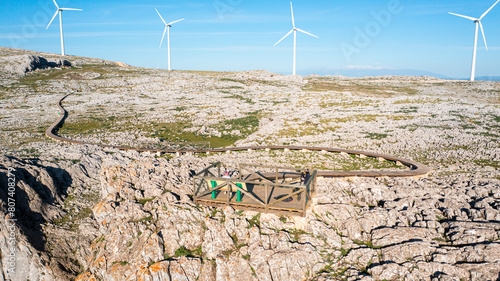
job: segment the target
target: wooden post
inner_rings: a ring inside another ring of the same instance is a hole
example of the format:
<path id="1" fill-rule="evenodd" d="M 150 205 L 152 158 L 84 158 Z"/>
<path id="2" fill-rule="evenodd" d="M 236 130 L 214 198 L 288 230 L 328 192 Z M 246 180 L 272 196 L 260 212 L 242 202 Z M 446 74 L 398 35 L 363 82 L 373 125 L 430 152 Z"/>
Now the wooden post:
<path id="1" fill-rule="evenodd" d="M 230 181 L 226 181 L 228 191 L 227 192 L 227 206 L 229 206 L 230 200 L 230 198 L 232 194 L 232 181 L 230 184 Z"/>
<path id="2" fill-rule="evenodd" d="M 196 187 L 196 178 L 194 178 L 193 181 L 193 189 L 195 192 L 194 197 L 193 195 L 194 199 L 195 205 L 197 202 L 197 191 L 198 191 Z"/>
<path id="3" fill-rule="evenodd" d="M 276 179 L 275 182 L 278 183 L 278 170 L 277 166 L 275 170 L 276 176 L 275 174 Z"/>
<path id="4" fill-rule="evenodd" d="M 268 211 L 268 204 L 269 200 L 268 195 L 268 185 L 266 182 L 265 187 L 265 213 L 269 212 Z"/>
<path id="5" fill-rule="evenodd" d="M 305 214 L 306 206 L 307 206 L 306 201 L 307 203 L 307 197 L 308 193 L 307 190 L 309 189 L 309 185 L 305 187 L 304 188 L 304 193 L 303 191 L 304 198 L 303 203 L 303 207 L 302 209 L 304 214 Z"/>

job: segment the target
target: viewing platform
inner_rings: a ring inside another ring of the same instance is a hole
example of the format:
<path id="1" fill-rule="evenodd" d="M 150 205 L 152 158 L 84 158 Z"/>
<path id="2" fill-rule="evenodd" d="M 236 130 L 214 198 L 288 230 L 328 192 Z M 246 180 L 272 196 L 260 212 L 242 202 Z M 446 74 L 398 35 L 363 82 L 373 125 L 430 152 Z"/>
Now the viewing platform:
<path id="1" fill-rule="evenodd" d="M 222 176 L 222 162 L 216 162 L 194 176 L 194 188 L 195 192 L 193 197 L 196 204 L 218 207 L 229 206 L 239 210 L 248 210 L 267 213 L 304 216 L 307 208 L 316 192 L 316 185 L 317 171 L 302 171 L 292 168 L 247 164 L 240 164 L 238 169 L 233 171 L 231 175 Z"/>

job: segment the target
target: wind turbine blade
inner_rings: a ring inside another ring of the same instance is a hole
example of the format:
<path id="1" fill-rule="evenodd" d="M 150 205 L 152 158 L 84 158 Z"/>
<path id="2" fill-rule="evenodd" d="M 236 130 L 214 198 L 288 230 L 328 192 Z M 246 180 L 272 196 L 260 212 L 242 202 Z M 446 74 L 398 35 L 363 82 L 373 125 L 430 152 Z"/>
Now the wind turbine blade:
<path id="1" fill-rule="evenodd" d="M 481 30 L 484 41 L 486 48 L 487 51 L 488 49 L 487 44 L 484 31 L 483 27 L 481 22 L 479 20 L 479 23 Z"/>
<path id="2" fill-rule="evenodd" d="M 292 2 L 290 2 L 291 8 L 292 22 L 293 27 L 295 28 L 295 23 L 294 18 L 293 7 Z"/>
<path id="3" fill-rule="evenodd" d="M 474 21 L 478 20 L 478 19 L 467 16 L 462 15 L 454 13 L 449 12 L 449 14 L 457 16 L 468 19 Z"/>
<path id="4" fill-rule="evenodd" d="M 57 8 L 58 10 L 59 8 L 59 7 L 56 1 L 54 0 L 53 1 L 54 3 Z"/>
<path id="5" fill-rule="evenodd" d="M 277 45 L 288 36 L 295 30 L 293 28 L 291 31 L 287 33 L 284 37 L 279 40 L 273 47 Z"/>
<path id="6" fill-rule="evenodd" d="M 164 40 L 165 34 L 166 32 L 168 27 L 166 26 L 165 25 L 164 33 L 163 34 L 159 48 L 161 48 L 163 40 Z"/>
<path id="7" fill-rule="evenodd" d="M 181 21 L 185 19 L 183 18 L 184 19 L 180 19 L 169 23 L 166 25 L 172 25 L 173 24 Z"/>
<path id="8" fill-rule="evenodd" d="M 48 28 L 51 24 L 57 15 L 59 11 L 60 10 L 56 10 L 55 14 L 54 15 L 49 23 L 46 28 L 47 30 Z"/>
<path id="9" fill-rule="evenodd" d="M 156 11 L 165 25 L 167 25 L 167 23 L 166 23 L 161 15 L 155 7 L 155 9 Z"/>
<path id="10" fill-rule="evenodd" d="M 67 8 L 60 8 L 60 10 L 65 10 L 80 11 L 84 11 L 81 9 Z"/>
<path id="11" fill-rule="evenodd" d="M 500 2 L 500 0 L 499 0 L 489 8 L 480 18 L 480 20 L 490 12 L 493 8 L 495 6 Z"/>
<path id="12" fill-rule="evenodd" d="M 303 30 L 297 28 L 296 30 L 306 34 L 314 37 L 319 38 L 319 37 Z"/>

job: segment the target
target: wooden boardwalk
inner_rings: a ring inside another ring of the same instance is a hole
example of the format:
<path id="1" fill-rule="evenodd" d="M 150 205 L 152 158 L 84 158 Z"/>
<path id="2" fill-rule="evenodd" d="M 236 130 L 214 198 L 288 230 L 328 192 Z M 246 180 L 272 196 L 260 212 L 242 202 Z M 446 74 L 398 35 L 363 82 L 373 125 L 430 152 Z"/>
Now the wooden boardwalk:
<path id="1" fill-rule="evenodd" d="M 410 177 L 427 175 L 431 170 L 428 166 L 414 161 L 382 154 L 368 152 L 355 150 L 349 150 L 337 148 L 298 146 L 259 146 L 243 147 L 221 148 L 214 148 L 194 150 L 190 151 L 180 150 L 152 149 L 146 148 L 139 148 L 101 144 L 97 144 L 83 141 L 74 140 L 57 135 L 58 129 L 63 125 L 65 120 L 68 115 L 67 111 L 62 106 L 62 101 L 70 95 L 66 95 L 57 102 L 59 110 L 60 116 L 45 132 L 46 136 L 55 140 L 74 144 L 89 145 L 96 145 L 105 148 L 111 148 L 123 150 L 129 150 L 162 154 L 170 153 L 179 155 L 189 153 L 193 154 L 198 153 L 203 153 L 207 154 L 221 152 L 243 151 L 262 150 L 268 151 L 273 150 L 281 150 L 290 151 L 294 150 L 307 151 L 313 151 L 325 153 L 341 153 L 376 158 L 385 161 L 391 161 L 406 166 L 408 170 L 386 171 L 318 171 L 318 176 L 323 177 Z"/>

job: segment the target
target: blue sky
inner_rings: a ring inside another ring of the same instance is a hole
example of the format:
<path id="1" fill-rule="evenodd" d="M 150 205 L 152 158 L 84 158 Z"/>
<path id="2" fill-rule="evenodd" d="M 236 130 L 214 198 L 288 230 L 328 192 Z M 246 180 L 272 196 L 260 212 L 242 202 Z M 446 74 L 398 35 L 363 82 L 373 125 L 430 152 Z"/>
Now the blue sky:
<path id="1" fill-rule="evenodd" d="M 100 58 L 124 62 L 136 66 L 155 68 L 167 68 L 167 53 L 166 44 L 158 49 L 164 26 L 154 9 L 158 8 L 167 22 L 182 18 L 186 20 L 174 25 L 171 30 L 172 52 L 172 65 L 173 69 L 228 71 L 262 69 L 285 74 L 292 73 L 293 36 L 288 37 L 276 47 L 272 46 L 292 28 L 289 1 L 235 0 L 186 1 L 130 0 L 58 0 L 60 7 L 80 8 L 84 11 L 68 11 L 63 13 L 64 34 L 67 54 Z M 297 44 L 297 68 L 299 74 L 308 74 L 317 70 L 334 69 L 348 66 L 360 68 L 388 67 L 429 71 L 451 77 L 469 77 L 474 35 L 474 22 L 450 15 L 448 11 L 477 18 L 493 4 L 495 0 L 418 0 L 354 0 L 348 1 L 328 0 L 295 0 L 293 3 L 297 27 L 317 35 L 319 39 L 298 33 Z M 0 46 L 21 48 L 45 52 L 60 53 L 59 24 L 57 20 L 46 30 L 46 26 L 56 9 L 51 0 L 20 0 L 16 1 L 1 1 L 1 11 L 8 12 L 0 17 Z M 482 20 L 490 51 L 486 51 L 481 36 L 478 43 L 477 76 L 500 76 L 500 3 Z"/>

